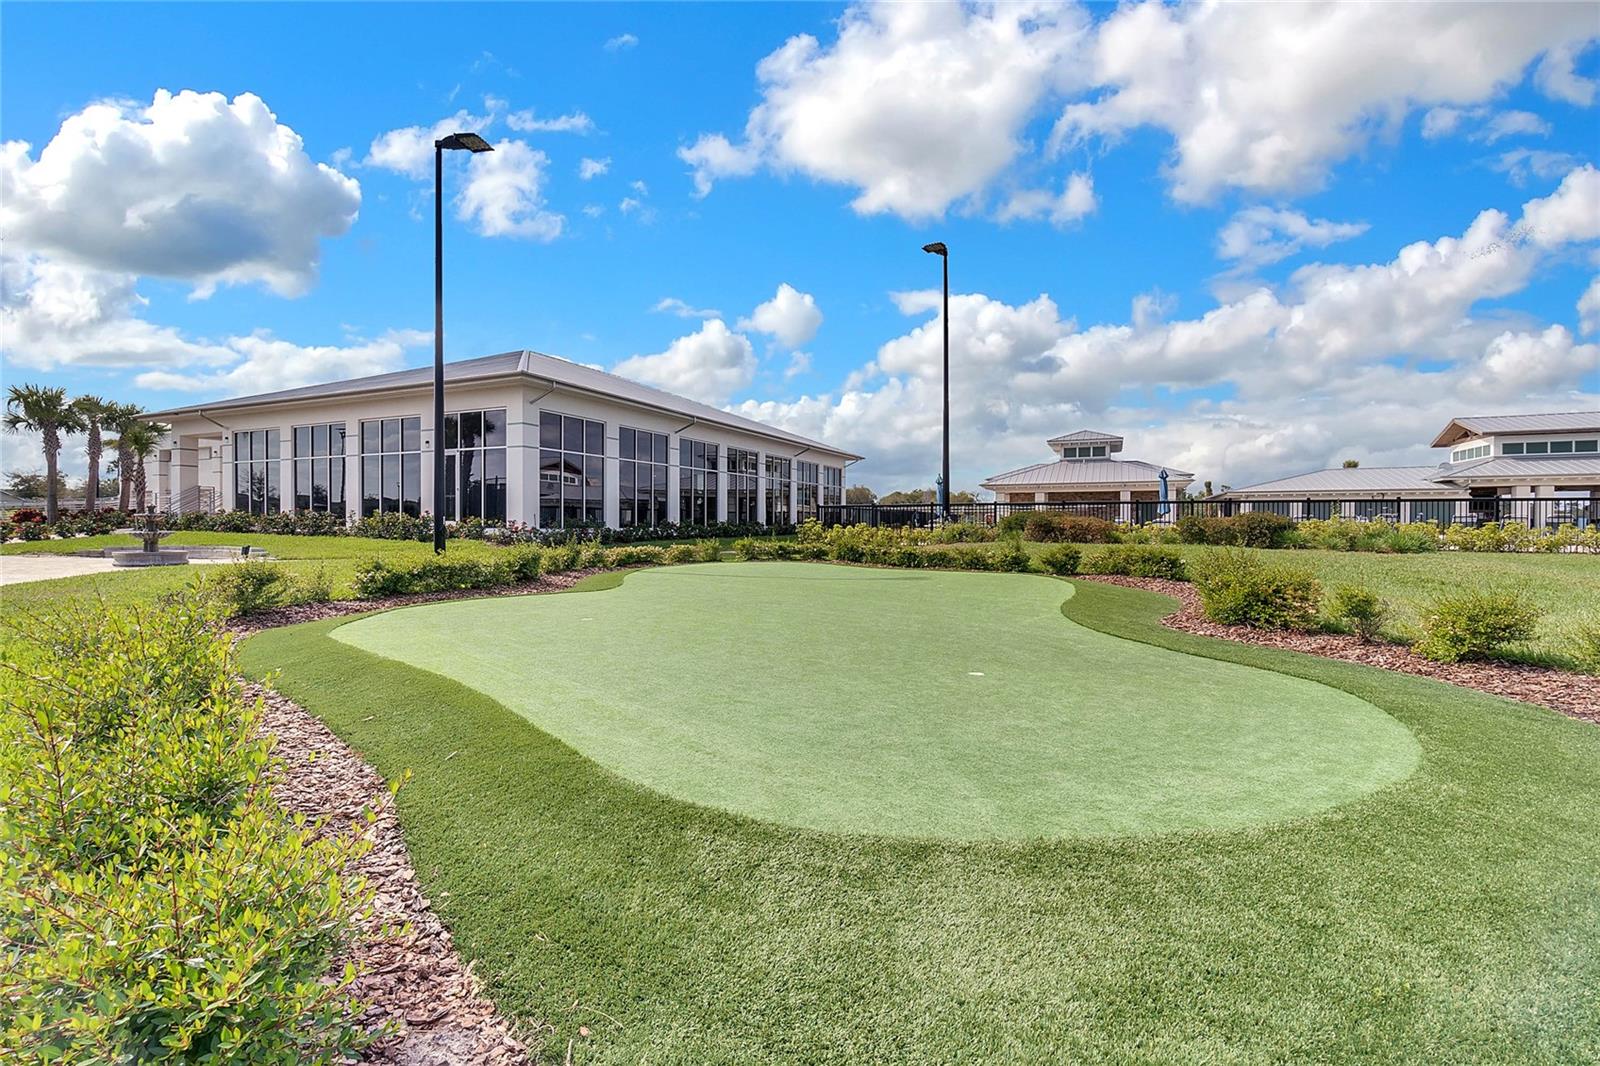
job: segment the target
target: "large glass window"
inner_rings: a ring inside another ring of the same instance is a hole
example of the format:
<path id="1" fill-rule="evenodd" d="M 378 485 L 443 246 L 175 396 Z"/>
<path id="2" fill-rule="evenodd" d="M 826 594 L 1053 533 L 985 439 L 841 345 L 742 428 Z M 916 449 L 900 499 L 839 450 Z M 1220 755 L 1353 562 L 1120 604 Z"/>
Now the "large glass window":
<path id="1" fill-rule="evenodd" d="M 821 503 L 827 506 L 838 506 L 843 504 L 843 498 L 844 473 L 843 468 L 822 466 L 822 494 Z"/>
<path id="2" fill-rule="evenodd" d="M 298 511 L 316 511 L 343 515 L 345 511 L 345 448 L 346 426 L 343 422 L 294 427 L 293 436 L 294 474 L 294 508 Z"/>
<path id="3" fill-rule="evenodd" d="M 281 510 L 280 444 L 278 429 L 268 429 L 234 433 L 233 463 L 234 509 L 253 513 L 273 513 Z"/>
<path id="4" fill-rule="evenodd" d="M 421 455 L 420 416 L 409 416 L 362 421 L 360 431 L 362 474 L 362 517 L 383 513 L 402 513 L 415 517 L 421 515 L 421 491 L 420 487 Z"/>
<path id="5" fill-rule="evenodd" d="M 757 497 L 759 490 L 759 458 L 757 452 L 729 447 L 727 452 L 728 493 L 727 500 L 727 520 L 731 523 L 744 525 L 757 523 Z"/>
<path id="6" fill-rule="evenodd" d="M 798 521 L 802 521 L 812 517 L 816 517 L 819 492 L 819 468 L 816 463 L 801 461 L 796 463 L 796 492 Z"/>
<path id="7" fill-rule="evenodd" d="M 540 415 L 540 525 L 549 529 L 603 523 L 603 471 L 604 423 L 546 411 Z"/>
<path id="8" fill-rule="evenodd" d="M 446 466 L 444 514 L 447 520 L 481 518 L 487 522 L 504 523 L 507 517 L 507 496 L 506 409 L 485 410 L 447 413 L 444 425 L 444 442 Z"/>
<path id="9" fill-rule="evenodd" d="M 766 512 L 769 525 L 788 525 L 790 521 L 790 509 L 792 474 L 792 460 L 769 455 L 765 461 L 766 485 Z"/>
<path id="10" fill-rule="evenodd" d="M 623 427 L 619 431 L 619 526 L 652 527 L 667 524 L 668 435 L 660 433 Z"/>
<path id="11" fill-rule="evenodd" d="M 708 525 L 718 522 L 718 504 L 719 448 L 717 444 L 680 438 L 679 471 L 680 495 L 679 524 L 696 525 Z"/>

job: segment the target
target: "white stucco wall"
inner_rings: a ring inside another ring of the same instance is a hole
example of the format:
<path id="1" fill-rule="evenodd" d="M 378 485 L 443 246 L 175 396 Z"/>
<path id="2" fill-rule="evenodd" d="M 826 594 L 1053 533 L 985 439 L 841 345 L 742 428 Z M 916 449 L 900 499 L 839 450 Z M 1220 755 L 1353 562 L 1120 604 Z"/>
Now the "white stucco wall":
<path id="1" fill-rule="evenodd" d="M 610 526 L 618 523 L 618 433 L 623 427 L 668 434 L 668 519 L 677 521 L 679 508 L 678 445 L 685 438 L 719 445 L 718 516 L 724 521 L 727 514 L 727 448 L 734 447 L 758 452 L 762 471 L 758 508 L 765 509 L 764 461 L 768 454 L 847 469 L 847 456 L 834 451 L 810 449 L 783 440 L 565 388 L 522 380 L 451 385 L 446 390 L 446 413 L 503 408 L 507 411 L 507 519 L 531 525 L 538 524 L 539 420 L 544 411 L 604 422 L 604 521 Z M 424 511 L 432 512 L 433 476 L 431 453 L 434 435 L 431 389 L 425 386 L 368 394 L 174 416 L 168 419 L 173 429 L 149 471 L 149 484 L 163 510 L 176 498 L 189 509 L 203 487 L 218 493 L 220 510 L 233 508 L 233 433 L 267 429 L 278 437 L 282 508 L 293 509 L 293 431 L 296 426 L 343 422 L 346 428 L 345 485 L 347 518 L 359 518 L 361 505 L 360 423 L 365 420 L 417 416 L 421 422 L 421 493 Z M 795 490 L 791 481 L 789 519 L 795 517 Z"/>

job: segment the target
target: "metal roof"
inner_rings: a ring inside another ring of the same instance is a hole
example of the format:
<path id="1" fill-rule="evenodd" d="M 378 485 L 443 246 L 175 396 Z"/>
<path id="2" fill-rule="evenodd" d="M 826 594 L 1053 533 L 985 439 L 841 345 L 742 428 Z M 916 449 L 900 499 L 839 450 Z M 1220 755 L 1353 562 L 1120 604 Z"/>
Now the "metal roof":
<path id="1" fill-rule="evenodd" d="M 1564 455 L 1560 456 L 1497 456 L 1453 464 L 1441 464 L 1434 477 L 1440 481 L 1515 480 L 1536 482 L 1543 477 L 1593 477 L 1600 484 L 1600 455 L 1578 457 Z"/>
<path id="2" fill-rule="evenodd" d="M 1472 437 L 1491 435 L 1554 432 L 1585 432 L 1600 431 L 1600 411 L 1455 417 L 1433 440 L 1432 447 L 1445 447 Z"/>
<path id="3" fill-rule="evenodd" d="M 1097 485 L 1136 482 L 1158 482 L 1161 466 L 1135 460 L 1091 459 L 1087 460 L 1061 460 L 1037 464 L 995 475 L 982 481 L 980 486 L 987 489 L 1018 487 Z M 1179 481 L 1193 480 L 1194 474 L 1166 466 L 1170 480 Z"/>
<path id="4" fill-rule="evenodd" d="M 445 363 L 446 386 L 517 376 L 660 410 L 699 421 L 782 440 L 794 445 L 820 449 L 853 459 L 863 458 L 851 452 L 613 374 L 561 358 L 525 350 Z M 431 386 L 433 371 L 429 366 L 169 409 L 148 415 L 154 420 L 286 403 L 318 400 L 397 389 Z"/>
<path id="5" fill-rule="evenodd" d="M 1260 494 L 1337 492 L 1436 492 L 1445 487 L 1434 480 L 1439 471 L 1438 466 L 1415 466 L 1411 467 L 1366 467 L 1325 469 L 1253 485 L 1233 488 L 1221 496 L 1240 497 Z"/>

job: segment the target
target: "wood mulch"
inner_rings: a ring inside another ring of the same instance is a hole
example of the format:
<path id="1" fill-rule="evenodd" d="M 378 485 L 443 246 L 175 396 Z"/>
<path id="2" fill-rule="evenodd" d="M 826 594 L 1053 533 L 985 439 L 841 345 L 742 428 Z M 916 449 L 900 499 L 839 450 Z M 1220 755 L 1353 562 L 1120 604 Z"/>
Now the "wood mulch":
<path id="1" fill-rule="evenodd" d="M 1580 720 L 1600 725 L 1600 678 L 1550 667 L 1506 662 L 1437 663 L 1414 654 L 1407 646 L 1386 642 L 1363 643 L 1348 634 L 1253 629 L 1245 626 L 1218 624 L 1204 618 L 1197 593 L 1192 584 L 1166 579 L 1081 575 L 1083 579 L 1158 592 L 1178 600 L 1182 607 L 1162 620 L 1168 628 L 1206 636 L 1307 653 L 1435 679 L 1511 699 L 1540 705 Z"/>
<path id="2" fill-rule="evenodd" d="M 359 921 L 357 934 L 334 959 L 329 973 L 340 973 L 348 962 L 355 963 L 358 973 L 352 996 L 367 1007 L 361 1022 L 371 1031 L 389 1025 L 393 1030 L 365 1050 L 359 1062 L 389 1066 L 514 1066 L 532 1062 L 526 1048 L 484 992 L 470 965 L 462 962 L 449 933 L 421 889 L 399 826 L 394 800 L 383 778 L 316 717 L 269 687 L 246 682 L 246 696 L 265 702 L 263 730 L 274 738 L 274 753 L 284 767 L 274 784 L 274 793 L 288 810 L 319 823 L 322 834 L 358 833 L 371 842 L 371 850 L 349 866 L 348 874 L 365 878 L 375 889 L 373 906 Z M 281 608 L 234 621 L 229 630 L 240 637 L 268 628 L 413 604 L 489 596 L 553 592 L 568 588 L 593 570 L 543 576 L 536 582 L 502 589 L 470 590 Z M 364 818 L 369 809 L 376 816 L 369 825 Z"/>

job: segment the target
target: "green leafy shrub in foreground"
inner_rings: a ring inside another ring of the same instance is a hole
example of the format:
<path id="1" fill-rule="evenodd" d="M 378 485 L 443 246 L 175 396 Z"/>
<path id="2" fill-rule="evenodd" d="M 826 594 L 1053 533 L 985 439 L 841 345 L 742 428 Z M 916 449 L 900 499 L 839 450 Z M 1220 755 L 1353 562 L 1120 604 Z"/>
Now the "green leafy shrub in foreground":
<path id="1" fill-rule="evenodd" d="M 1238 624 L 1267 629 L 1308 629 L 1314 627 L 1322 594 L 1321 585 L 1311 573 L 1299 568 L 1265 563 L 1248 551 L 1237 549 L 1216 553 L 1202 559 L 1196 564 L 1193 581 L 1207 619 L 1226 624 Z"/>
<path id="2" fill-rule="evenodd" d="M 281 809 L 270 795 L 270 741 L 258 734 L 260 707 L 245 702 L 235 680 L 232 642 L 217 632 L 218 608 L 206 597 L 188 596 L 153 608 L 99 608 L 28 620 L 9 645 L 0 680 L 0 781 L 6 806 L 0 872 L 0 1062 L 260 1064 L 338 1061 L 368 1043 L 349 998 L 350 972 L 324 980 L 334 950 L 371 896 L 365 885 L 340 873 L 365 846 L 353 839 L 323 839 Z"/>
<path id="3" fill-rule="evenodd" d="M 1081 549 L 1069 544 L 1059 544 L 1048 548 L 1039 555 L 1038 561 L 1049 573 L 1061 576 L 1069 576 L 1077 573 L 1081 559 Z"/>
<path id="4" fill-rule="evenodd" d="M 1337 588 L 1329 599 L 1327 614 L 1336 622 L 1347 627 L 1363 643 L 1370 642 L 1377 636 L 1386 615 L 1386 607 L 1377 594 L 1362 586 L 1344 585 Z"/>
<path id="5" fill-rule="evenodd" d="M 1506 645 L 1533 638 L 1541 616 L 1541 610 L 1517 591 L 1469 591 L 1436 599 L 1425 612 L 1422 619 L 1423 637 L 1412 647 L 1416 654 L 1442 663 L 1491 658 Z"/>
<path id="6" fill-rule="evenodd" d="M 1156 546 L 1135 544 L 1131 545 L 1111 545 L 1088 557 L 1083 572 L 1095 574 L 1186 580 L 1187 572 L 1183 558 L 1172 550 Z"/>

